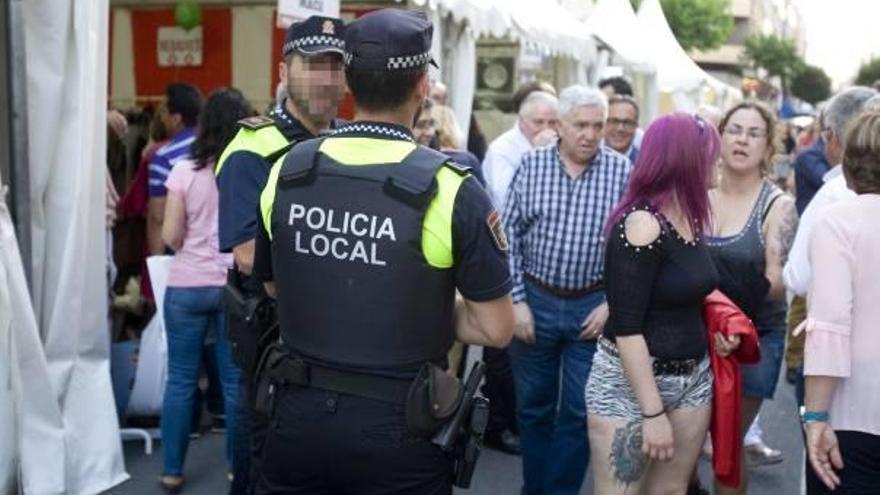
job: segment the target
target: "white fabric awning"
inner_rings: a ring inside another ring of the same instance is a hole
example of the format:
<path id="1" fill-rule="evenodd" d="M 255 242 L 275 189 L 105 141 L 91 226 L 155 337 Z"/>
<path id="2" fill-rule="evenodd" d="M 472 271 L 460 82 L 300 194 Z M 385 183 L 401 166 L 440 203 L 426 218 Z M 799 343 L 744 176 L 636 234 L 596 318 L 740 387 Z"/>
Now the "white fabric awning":
<path id="1" fill-rule="evenodd" d="M 599 0 L 585 23 L 587 30 L 626 61 L 642 72 L 651 72 L 655 70 L 655 65 L 650 61 L 645 45 L 646 37 L 642 36 L 639 27 L 639 22 L 629 0 Z"/>
<path id="2" fill-rule="evenodd" d="M 738 94 L 739 90 L 720 81 L 707 73 L 694 62 L 677 41 L 663 13 L 659 0 L 644 0 L 637 14 L 639 42 L 641 48 L 657 69 L 657 79 L 661 91 L 692 91 L 707 86 L 720 93 Z"/>
<path id="3" fill-rule="evenodd" d="M 554 0 L 545 0 L 539 6 L 529 0 L 412 0 L 415 5 L 437 11 L 443 16 L 450 15 L 457 23 L 466 23 L 473 32 L 475 37 L 486 35 L 498 37 L 509 36 L 518 40 L 538 47 L 547 53 L 565 55 L 578 59 L 589 58 L 593 50 L 594 42 L 584 23 L 576 20 L 570 12 Z"/>

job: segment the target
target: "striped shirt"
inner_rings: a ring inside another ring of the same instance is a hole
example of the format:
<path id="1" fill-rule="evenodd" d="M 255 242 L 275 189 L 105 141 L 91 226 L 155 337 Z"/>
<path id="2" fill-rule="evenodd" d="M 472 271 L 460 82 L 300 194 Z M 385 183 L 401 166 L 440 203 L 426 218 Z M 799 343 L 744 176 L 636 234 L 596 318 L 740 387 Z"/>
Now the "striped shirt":
<path id="1" fill-rule="evenodd" d="M 529 151 L 524 155 L 511 184 L 504 213 L 504 221 L 510 244 L 510 261 L 514 284 L 513 299 L 517 303 L 525 299 L 524 276 L 529 275 L 550 286 L 574 290 L 586 288 L 602 280 L 604 273 L 604 229 L 608 215 L 624 193 L 633 166 L 626 157 L 606 147 L 601 147 L 585 172 L 573 179 L 566 172 L 556 144 Z"/>
<path id="2" fill-rule="evenodd" d="M 167 144 L 157 150 L 152 160 L 149 165 L 149 197 L 165 197 L 167 194 L 165 183 L 172 168 L 180 161 L 189 159 L 191 155 L 191 146 L 195 139 L 195 128 L 186 128 L 169 140 Z"/>

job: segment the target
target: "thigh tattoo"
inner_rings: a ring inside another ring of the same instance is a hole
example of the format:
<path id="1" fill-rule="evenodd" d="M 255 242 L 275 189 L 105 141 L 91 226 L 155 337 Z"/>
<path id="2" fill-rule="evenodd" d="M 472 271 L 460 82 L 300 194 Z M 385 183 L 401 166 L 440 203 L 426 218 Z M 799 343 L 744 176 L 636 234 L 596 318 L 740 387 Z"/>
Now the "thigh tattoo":
<path id="1" fill-rule="evenodd" d="M 642 451 L 642 420 L 631 420 L 625 425 L 615 430 L 611 448 L 610 459 L 615 479 L 622 484 L 627 485 L 639 481 L 647 465 L 647 460 Z"/>

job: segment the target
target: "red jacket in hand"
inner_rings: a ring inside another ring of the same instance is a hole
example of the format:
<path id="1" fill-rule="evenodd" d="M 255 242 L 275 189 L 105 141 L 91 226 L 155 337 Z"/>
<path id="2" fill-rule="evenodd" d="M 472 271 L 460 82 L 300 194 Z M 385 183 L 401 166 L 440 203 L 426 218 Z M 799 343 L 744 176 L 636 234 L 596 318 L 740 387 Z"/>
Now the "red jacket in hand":
<path id="1" fill-rule="evenodd" d="M 760 354 L 758 336 L 754 324 L 727 296 L 717 290 L 709 295 L 704 302 L 703 313 L 704 321 L 707 327 L 711 365 L 714 377 L 713 398 L 713 411 L 710 429 L 713 448 L 713 468 L 718 481 L 727 486 L 736 487 L 740 486 L 742 439 L 742 434 L 740 430 L 741 416 L 742 380 L 739 368 L 740 364 L 754 364 L 760 360 Z M 719 333 L 727 338 L 738 334 L 741 340 L 738 350 L 725 358 L 715 352 L 715 335 Z"/>

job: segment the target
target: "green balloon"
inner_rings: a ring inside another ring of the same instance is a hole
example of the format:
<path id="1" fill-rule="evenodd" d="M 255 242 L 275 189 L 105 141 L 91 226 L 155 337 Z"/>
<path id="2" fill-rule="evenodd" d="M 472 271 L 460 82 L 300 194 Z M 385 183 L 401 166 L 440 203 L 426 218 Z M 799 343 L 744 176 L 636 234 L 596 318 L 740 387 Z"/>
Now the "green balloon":
<path id="1" fill-rule="evenodd" d="M 175 7 L 175 18 L 177 25 L 187 31 L 193 29 L 201 24 L 201 10 L 199 5 L 194 1 L 187 0 L 185 1 L 178 2 Z"/>

